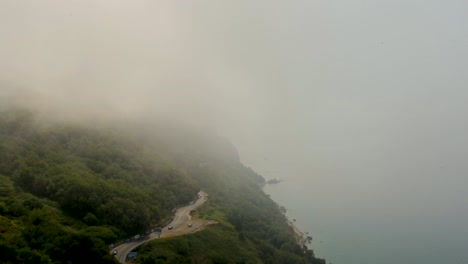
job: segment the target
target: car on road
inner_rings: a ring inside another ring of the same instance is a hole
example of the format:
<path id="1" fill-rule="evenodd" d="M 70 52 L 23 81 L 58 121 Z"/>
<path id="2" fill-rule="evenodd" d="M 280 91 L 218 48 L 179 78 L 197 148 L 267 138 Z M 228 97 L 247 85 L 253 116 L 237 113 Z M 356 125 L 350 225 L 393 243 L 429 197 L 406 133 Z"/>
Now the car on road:
<path id="1" fill-rule="evenodd" d="M 192 227 L 192 224 L 190 223 L 188 223 L 188 227 Z"/>
<path id="2" fill-rule="evenodd" d="M 113 255 L 117 255 L 118 253 L 117 249 L 116 251 L 115 249 L 113 252 Z"/>
<path id="3" fill-rule="evenodd" d="M 167 228 L 169 229 L 167 230 L 172 230 L 173 228 L 173 226 L 171 226 Z"/>

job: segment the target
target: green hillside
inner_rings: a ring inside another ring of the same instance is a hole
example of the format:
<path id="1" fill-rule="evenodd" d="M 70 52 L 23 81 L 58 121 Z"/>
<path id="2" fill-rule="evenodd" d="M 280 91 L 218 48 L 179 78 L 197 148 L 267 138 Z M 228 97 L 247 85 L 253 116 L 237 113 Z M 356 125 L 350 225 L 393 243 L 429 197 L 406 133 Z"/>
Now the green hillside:
<path id="1" fill-rule="evenodd" d="M 263 178 L 240 163 L 236 150 L 225 140 L 219 137 L 169 126 L 156 126 L 145 123 L 126 125 L 88 125 L 46 121 L 26 110 L 5 110 L 0 115 L 0 263 L 81 263 L 87 261 L 98 263 L 116 263 L 112 256 L 108 254 L 108 245 L 162 224 L 171 217 L 171 210 L 194 199 L 199 190 L 205 190 L 211 197 L 196 215 L 200 217 L 217 220 L 220 224 L 187 236 L 154 241 L 140 248 L 140 256 L 137 261 L 141 263 L 322 263 L 313 257 L 313 252 L 299 246 L 292 230 L 286 223 L 285 217 L 279 212 L 278 207 L 260 188 Z"/>

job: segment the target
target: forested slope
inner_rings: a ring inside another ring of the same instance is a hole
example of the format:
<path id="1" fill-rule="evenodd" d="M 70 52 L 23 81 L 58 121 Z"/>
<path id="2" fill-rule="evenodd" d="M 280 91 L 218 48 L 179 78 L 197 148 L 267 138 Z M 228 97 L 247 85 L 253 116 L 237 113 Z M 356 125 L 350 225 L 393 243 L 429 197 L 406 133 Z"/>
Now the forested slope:
<path id="1" fill-rule="evenodd" d="M 143 247 L 139 262 L 150 263 L 321 263 L 313 255 L 312 251 L 300 247 L 296 242 L 294 235 L 277 206 L 260 188 L 263 178 L 240 163 L 236 150 L 224 139 L 179 129 L 139 125 L 117 125 L 95 126 L 46 121 L 26 110 L 10 109 L 0 113 L 0 263 L 81 263 L 87 261 L 103 263 L 116 263 L 109 253 L 107 245 L 160 224 L 169 219 L 171 210 L 194 199 L 197 192 L 202 189 L 211 194 L 208 203 L 198 212 L 198 216 L 218 220 L 220 224 L 190 236 L 157 241 Z M 155 253 L 152 249 L 156 244 L 162 253 Z"/>
<path id="2" fill-rule="evenodd" d="M 324 260 L 314 258 L 314 252 L 298 244 L 297 238 L 292 229 L 287 223 L 286 217 L 281 213 L 277 204 L 260 189 L 265 180 L 251 169 L 243 165 L 231 155 L 227 158 L 217 151 L 226 152 L 221 149 L 203 152 L 211 154 L 201 158 L 187 149 L 184 152 L 187 159 L 180 159 L 178 165 L 189 173 L 210 196 L 209 199 L 194 216 L 219 221 L 219 225 L 210 227 L 203 231 L 185 236 L 153 241 L 139 248 L 140 256 L 139 263 L 280 263 L 325 263 Z M 225 149 L 233 147 L 224 144 Z M 204 147 L 199 146 L 198 151 Z"/>
<path id="3" fill-rule="evenodd" d="M 99 259 L 107 255 L 107 244 L 114 243 L 117 239 L 136 234 L 169 218 L 172 209 L 193 199 L 199 189 L 196 183 L 183 173 L 160 159 L 154 149 L 106 129 L 94 129 L 78 126 L 39 122 L 30 112 L 22 110 L 12 110 L 3 112 L 0 117 L 0 262 L 23 263 L 65 263 L 69 261 L 77 263 L 90 259 Z"/>

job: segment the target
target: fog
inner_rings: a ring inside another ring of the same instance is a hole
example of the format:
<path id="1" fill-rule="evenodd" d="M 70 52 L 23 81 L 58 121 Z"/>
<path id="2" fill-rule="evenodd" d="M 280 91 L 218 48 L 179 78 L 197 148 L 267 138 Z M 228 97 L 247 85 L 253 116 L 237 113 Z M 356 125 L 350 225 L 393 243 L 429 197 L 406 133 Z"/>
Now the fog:
<path id="1" fill-rule="evenodd" d="M 5 98 L 15 94 L 16 100 L 50 113 L 72 116 L 87 116 L 174 119 L 215 129 L 228 138 L 238 147 L 242 161 L 267 177 L 289 180 L 314 189 L 314 198 L 327 197 L 324 202 L 312 205 L 319 214 L 353 218 L 352 211 L 368 216 L 371 212 L 376 221 L 418 221 L 427 217 L 438 223 L 452 224 L 460 219 L 467 220 L 465 187 L 468 182 L 466 159 L 468 152 L 467 128 L 468 38 L 466 13 L 468 2 L 459 0 L 445 1 L 428 0 L 360 1 L 301 0 L 293 1 L 111 1 L 5 0 L 0 3 L 0 90 Z"/>
<path id="2" fill-rule="evenodd" d="M 35 91 L 34 101 L 43 106 L 53 106 L 72 113 L 100 114 L 108 113 L 129 115 L 148 114 L 214 124 L 255 122 L 251 119 L 262 119 L 271 100 L 279 95 L 269 95 L 271 89 L 281 89 L 274 76 L 281 72 L 275 69 L 272 57 L 275 53 L 264 50 L 265 27 L 271 27 L 268 22 L 255 17 L 255 11 L 243 12 L 248 6 L 236 5 L 221 5 L 204 1 L 196 4 L 177 3 L 172 1 L 42 1 L 3 1 L 1 9 L 1 78 L 3 87 L 22 88 Z"/>

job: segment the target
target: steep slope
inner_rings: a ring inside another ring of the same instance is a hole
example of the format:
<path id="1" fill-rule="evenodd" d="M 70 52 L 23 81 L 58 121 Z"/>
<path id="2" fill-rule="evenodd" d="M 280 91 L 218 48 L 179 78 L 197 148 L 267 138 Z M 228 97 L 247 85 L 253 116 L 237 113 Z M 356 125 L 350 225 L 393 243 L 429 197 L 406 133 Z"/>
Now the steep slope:
<path id="1" fill-rule="evenodd" d="M 313 257 L 313 252 L 297 244 L 295 235 L 276 205 L 261 189 L 262 177 L 240 163 L 237 151 L 228 141 L 217 136 L 168 125 L 151 125 L 146 122 L 123 125 L 109 124 L 96 127 L 41 120 L 30 112 L 16 109 L 3 111 L 0 115 L 0 263 L 81 263 L 87 261 L 115 263 L 115 259 L 108 254 L 108 245 L 117 241 L 164 223 L 171 217 L 171 210 L 192 200 L 200 189 L 205 190 L 211 198 L 197 213 L 198 217 L 217 220 L 219 224 L 192 235 L 153 241 L 139 249 L 141 254 L 137 261 L 144 263 L 324 263 Z"/>
<path id="2" fill-rule="evenodd" d="M 170 218 L 170 211 L 177 206 L 187 203 L 194 198 L 200 187 L 186 175 L 158 157 L 155 150 L 147 147 L 143 143 L 132 140 L 109 130 L 101 130 L 68 125 L 40 122 L 29 112 L 22 110 L 4 111 L 0 116 L 0 175 L 1 179 L 0 208 L 0 247 L 6 254 L 0 254 L 1 263 L 64 263 L 68 262 L 77 263 L 90 259 L 100 259 L 107 255 L 107 244 L 113 243 L 118 239 L 141 232 L 151 226 L 156 226 Z"/>
<path id="3" fill-rule="evenodd" d="M 291 227 L 287 223 L 286 217 L 281 213 L 277 204 L 267 195 L 262 191 L 261 186 L 264 181 L 262 177 L 240 163 L 238 159 L 231 155 L 227 157 L 216 151 L 234 153 L 233 147 L 223 143 L 223 147 L 214 151 L 210 146 L 210 151 L 205 151 L 203 146 L 199 145 L 195 153 L 189 148 L 178 147 L 184 149 L 184 160 L 179 157 L 178 165 L 189 173 L 210 196 L 208 202 L 194 215 L 197 217 L 216 220 L 220 225 L 207 227 L 204 231 L 186 236 L 154 241 L 139 248 L 140 255 L 139 263 L 305 263 L 326 263 L 314 257 L 314 252 L 297 243 L 297 238 Z M 202 157 L 196 153 L 201 151 L 206 155 Z M 232 148 L 227 150 L 222 148 Z"/>

